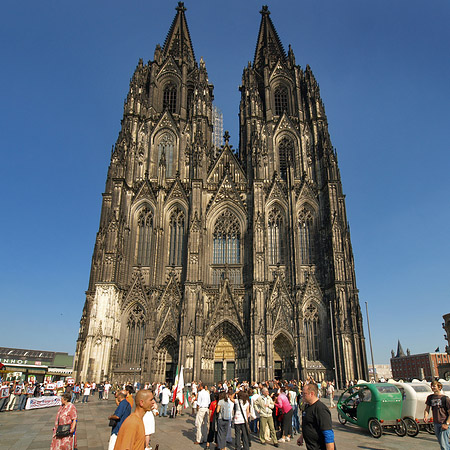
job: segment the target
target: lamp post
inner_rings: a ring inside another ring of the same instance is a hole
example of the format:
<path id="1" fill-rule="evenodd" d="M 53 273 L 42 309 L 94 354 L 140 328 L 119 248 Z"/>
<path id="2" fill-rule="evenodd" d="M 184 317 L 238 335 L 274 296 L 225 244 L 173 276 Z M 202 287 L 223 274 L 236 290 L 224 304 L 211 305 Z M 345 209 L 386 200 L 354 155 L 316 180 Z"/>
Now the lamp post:
<path id="1" fill-rule="evenodd" d="M 369 319 L 368 308 L 368 304 L 369 303 L 365 302 L 366 307 L 367 323 L 369 335 L 370 353 L 371 351 L 372 366 L 374 381 L 376 382 L 375 368 L 374 363 L 373 353 L 372 346 L 371 335 Z"/>

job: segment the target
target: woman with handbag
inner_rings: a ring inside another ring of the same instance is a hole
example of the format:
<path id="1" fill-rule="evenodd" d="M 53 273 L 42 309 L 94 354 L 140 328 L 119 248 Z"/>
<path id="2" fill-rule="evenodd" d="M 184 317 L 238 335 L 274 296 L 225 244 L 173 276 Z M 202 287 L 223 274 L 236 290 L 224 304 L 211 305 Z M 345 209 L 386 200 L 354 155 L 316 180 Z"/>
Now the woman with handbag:
<path id="1" fill-rule="evenodd" d="M 240 390 L 236 395 L 234 410 L 235 442 L 235 448 L 238 450 L 242 449 L 245 450 L 249 450 L 250 444 L 250 435 L 248 423 L 248 419 L 250 412 L 250 408 L 249 397 L 247 392 Z"/>
<path id="2" fill-rule="evenodd" d="M 65 392 L 61 397 L 61 405 L 58 411 L 55 422 L 55 426 L 53 429 L 53 435 L 50 450 L 71 450 L 77 448 L 75 432 L 77 419 L 77 412 L 75 407 L 71 402 L 71 395 Z"/>

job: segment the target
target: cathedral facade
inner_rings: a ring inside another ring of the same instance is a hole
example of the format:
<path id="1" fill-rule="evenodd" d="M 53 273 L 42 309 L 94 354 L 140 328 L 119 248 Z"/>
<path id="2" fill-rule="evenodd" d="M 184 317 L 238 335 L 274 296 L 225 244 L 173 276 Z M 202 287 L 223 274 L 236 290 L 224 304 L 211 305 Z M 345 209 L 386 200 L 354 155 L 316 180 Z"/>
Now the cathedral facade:
<path id="1" fill-rule="evenodd" d="M 207 383 L 232 378 L 252 380 L 305 378 L 346 380 L 367 377 L 367 367 L 364 336 L 349 229 L 336 153 L 331 144 L 326 117 L 317 82 L 309 66 L 304 70 L 296 64 L 292 48 L 286 53 L 273 24 L 267 7 L 263 7 L 253 64 L 244 68 L 241 87 L 239 150 L 233 150 L 226 132 L 222 146 L 213 145 L 213 85 L 209 82 L 205 62 L 196 60 L 187 24 L 184 5 L 181 1 L 163 46 L 156 46 L 153 62 L 139 62 L 131 80 L 119 136 L 111 154 L 86 299 L 82 315 L 74 365 L 76 380 L 173 381 L 176 366 L 183 365 L 185 381 L 201 380 Z"/>

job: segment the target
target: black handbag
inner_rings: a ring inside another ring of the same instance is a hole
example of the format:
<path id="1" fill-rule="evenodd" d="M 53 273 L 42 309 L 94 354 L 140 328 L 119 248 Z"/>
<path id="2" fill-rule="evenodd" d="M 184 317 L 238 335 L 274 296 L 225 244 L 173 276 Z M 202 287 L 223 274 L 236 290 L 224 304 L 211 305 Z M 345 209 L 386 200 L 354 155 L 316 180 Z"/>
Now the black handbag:
<path id="1" fill-rule="evenodd" d="M 64 425 L 58 425 L 55 435 L 58 438 L 62 438 L 70 436 L 70 434 L 71 424 L 68 424 Z"/>
<path id="2" fill-rule="evenodd" d="M 113 428 L 117 425 L 120 420 L 116 419 L 109 419 L 109 427 L 113 427 Z"/>
<path id="3" fill-rule="evenodd" d="M 58 418 L 58 425 L 56 430 L 55 435 L 57 438 L 64 438 L 70 436 L 70 434 L 71 424 L 67 424 L 61 425 L 59 422 L 59 415 Z"/>

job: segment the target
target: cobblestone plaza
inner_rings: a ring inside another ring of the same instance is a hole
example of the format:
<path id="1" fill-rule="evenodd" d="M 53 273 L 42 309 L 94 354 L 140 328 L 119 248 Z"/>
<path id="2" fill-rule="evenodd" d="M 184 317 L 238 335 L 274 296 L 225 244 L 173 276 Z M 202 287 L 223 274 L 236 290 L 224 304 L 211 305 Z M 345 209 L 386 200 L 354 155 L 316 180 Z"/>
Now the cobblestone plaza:
<path id="1" fill-rule="evenodd" d="M 50 446 L 52 429 L 58 408 L 47 408 L 39 410 L 4 412 L 0 413 L 0 450 L 48 450 Z M 386 433 L 379 439 L 372 438 L 367 431 L 350 425 L 343 426 L 338 422 L 336 410 L 332 409 L 332 414 L 336 440 L 336 447 L 340 450 L 419 450 L 438 449 L 438 444 L 435 437 L 427 433 L 420 432 L 416 438 L 406 437 L 402 438 L 392 433 Z M 114 412 L 115 404 L 113 400 L 100 401 L 92 396 L 88 404 L 75 403 L 78 413 L 78 450 L 107 450 L 110 433 L 107 417 Z M 194 444 L 194 417 L 187 413 L 188 409 L 185 414 L 173 420 L 168 418 L 156 418 L 156 432 L 152 440 L 153 449 L 158 442 L 160 450 L 173 450 L 197 448 Z M 306 448 L 296 446 L 296 440 L 279 445 L 281 449 Z M 256 438 L 252 435 L 252 449 L 256 450 L 270 447 L 261 445 Z M 234 449 L 234 442 L 227 446 L 228 450 Z"/>

